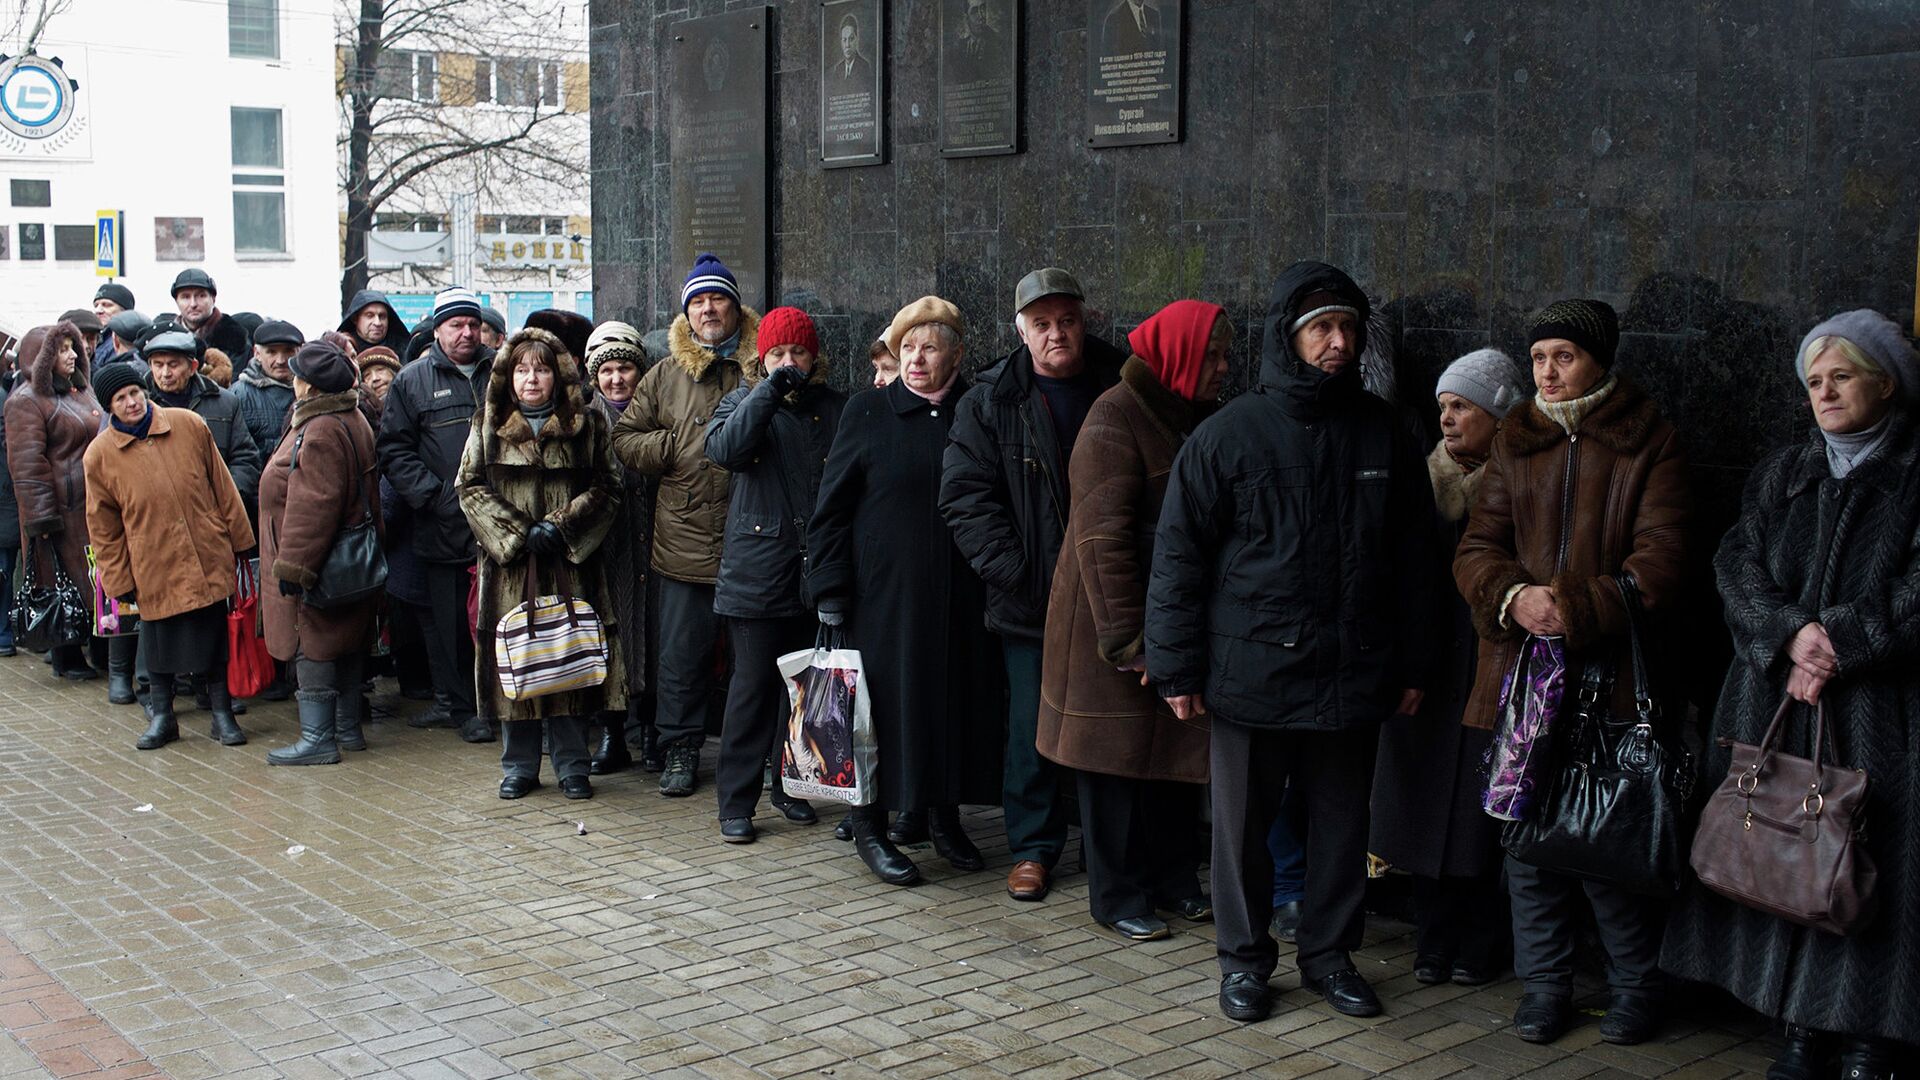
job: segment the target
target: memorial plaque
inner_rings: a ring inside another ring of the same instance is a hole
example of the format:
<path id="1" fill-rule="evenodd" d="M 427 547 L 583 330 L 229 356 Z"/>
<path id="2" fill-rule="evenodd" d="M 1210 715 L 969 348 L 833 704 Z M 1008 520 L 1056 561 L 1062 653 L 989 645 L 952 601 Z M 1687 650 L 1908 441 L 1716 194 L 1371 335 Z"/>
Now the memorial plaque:
<path id="1" fill-rule="evenodd" d="M 821 9 L 820 156 L 826 168 L 880 164 L 884 162 L 883 134 L 886 27 L 882 0 L 822 0 Z"/>
<path id="2" fill-rule="evenodd" d="M 941 152 L 947 158 L 1017 153 L 1019 141 L 1019 0 L 942 0 L 938 76 Z"/>
<path id="3" fill-rule="evenodd" d="M 1173 143 L 1180 139 L 1181 99 L 1180 94 L 1184 0 L 1087 0 L 1089 14 L 1087 79 L 1089 142 L 1094 147 Z"/>
<path id="4" fill-rule="evenodd" d="M 768 136 L 769 8 L 759 6 L 676 23 L 669 30 L 668 84 L 671 89 L 669 122 L 673 267 L 668 276 L 677 282 L 700 252 L 714 252 L 736 274 L 744 304 L 764 309 L 768 277 Z"/>

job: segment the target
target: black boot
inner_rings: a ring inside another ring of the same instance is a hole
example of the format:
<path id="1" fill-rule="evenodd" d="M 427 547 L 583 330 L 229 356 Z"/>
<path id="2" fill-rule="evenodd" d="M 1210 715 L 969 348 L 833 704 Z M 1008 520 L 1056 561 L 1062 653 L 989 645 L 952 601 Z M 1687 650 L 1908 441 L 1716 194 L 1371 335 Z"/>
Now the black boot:
<path id="1" fill-rule="evenodd" d="M 363 727 L 369 713 L 369 705 L 366 697 L 364 684 L 357 678 L 346 681 L 346 688 L 339 691 L 335 715 L 335 735 L 339 749 L 345 751 L 363 751 L 368 749 Z M 288 673 L 291 678 L 293 673 L 290 668 Z M 296 691 L 296 695 L 306 691 Z"/>
<path id="2" fill-rule="evenodd" d="M 624 714 L 608 713 L 602 715 L 608 722 L 603 728 L 599 744 L 590 758 L 589 773 L 594 776 L 615 774 L 629 769 L 633 763 L 631 752 L 626 744 L 624 733 L 619 727 Z"/>
<path id="3" fill-rule="evenodd" d="M 957 806 L 943 806 L 929 809 L 927 816 L 927 831 L 936 852 L 957 870 L 969 872 L 982 870 L 985 865 L 984 858 L 965 832 L 960 822 Z"/>
<path id="4" fill-rule="evenodd" d="M 854 834 L 854 821 L 857 811 L 850 808 L 840 822 L 836 824 L 833 834 L 838 841 L 847 842 L 852 841 Z"/>
<path id="5" fill-rule="evenodd" d="M 86 662 L 84 649 L 80 644 L 59 646 L 52 650 L 52 663 L 55 674 L 69 680 L 78 681 L 86 681 L 98 678 L 98 672 Z"/>
<path id="6" fill-rule="evenodd" d="M 896 814 L 892 823 L 886 830 L 886 838 L 895 844 L 908 844 L 928 841 L 928 832 L 924 812 L 917 810 L 904 810 Z"/>
<path id="7" fill-rule="evenodd" d="M 108 643 L 108 696 L 111 704 L 122 705 L 135 703 L 137 699 L 134 688 L 134 671 L 137 642 L 137 636 L 128 635 L 111 638 Z"/>
<path id="8" fill-rule="evenodd" d="M 223 676 L 208 678 L 206 685 L 212 721 L 210 727 L 210 736 L 226 746 L 237 746 L 246 744 L 247 738 L 239 727 L 235 718 L 234 704 Z"/>
<path id="9" fill-rule="evenodd" d="M 643 770 L 649 773 L 661 773 L 665 767 L 665 756 L 659 744 L 657 729 L 649 722 L 642 727 L 642 735 L 640 760 Z"/>
<path id="10" fill-rule="evenodd" d="M 426 710 L 408 719 L 408 726 L 416 728 L 452 728 L 458 726 L 455 716 L 455 707 L 449 694 L 435 689 L 433 696 L 433 705 Z"/>
<path id="11" fill-rule="evenodd" d="M 303 765 L 336 764 L 341 761 L 340 748 L 336 739 L 340 694 L 332 690 L 302 690 L 297 692 L 301 736 L 295 744 L 266 753 L 269 765 Z"/>
<path id="12" fill-rule="evenodd" d="M 203 677 L 196 677 L 192 684 L 196 707 L 202 710 L 211 710 L 213 706 L 212 692 L 210 686 L 211 681 Z M 244 715 L 248 712 L 247 704 L 243 701 L 235 701 L 227 694 L 228 710 L 234 716 Z M 224 693 L 224 679 L 221 679 L 222 689 Z"/>
<path id="13" fill-rule="evenodd" d="M 1840 1080 L 1894 1080 L 1897 1067 L 1897 1057 L 1893 1045 L 1885 1040 L 1847 1036 L 1842 1041 L 1840 1060 Z"/>
<path id="14" fill-rule="evenodd" d="M 172 684 L 170 679 L 155 679 L 146 697 L 145 709 L 149 719 L 148 729 L 136 742 L 137 749 L 146 750 L 159 748 L 178 739 L 178 729 L 173 702 Z"/>
<path id="15" fill-rule="evenodd" d="M 921 875 L 914 863 L 894 846 L 878 823 L 884 820 L 884 812 L 870 806 L 855 808 L 853 819 L 853 840 L 856 851 L 873 874 L 884 883 L 901 886 L 916 884 L 921 880 Z"/>
<path id="16" fill-rule="evenodd" d="M 1831 1075 L 1830 1056 L 1822 1032 L 1788 1023 L 1785 1033 L 1785 1042 L 1780 1053 L 1767 1071 L 1767 1080 L 1814 1080 L 1823 1075 Z"/>

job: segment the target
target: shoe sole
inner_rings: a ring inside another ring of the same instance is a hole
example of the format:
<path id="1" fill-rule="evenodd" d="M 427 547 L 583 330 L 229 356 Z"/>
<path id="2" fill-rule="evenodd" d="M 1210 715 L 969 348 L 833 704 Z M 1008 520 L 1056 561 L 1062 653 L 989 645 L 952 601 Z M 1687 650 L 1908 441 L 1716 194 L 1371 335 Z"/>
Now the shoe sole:
<path id="1" fill-rule="evenodd" d="M 563 791 L 565 799 L 578 801 L 585 800 L 589 800 L 594 797 L 594 793 L 590 791 L 583 792 Z"/>
<path id="2" fill-rule="evenodd" d="M 1344 1006 L 1330 1001 L 1326 1003 L 1336 1011 L 1346 1016 L 1358 1018 L 1369 1018 L 1378 1016 L 1382 1014 L 1383 1008 L 1378 1005 L 1367 1007 Z"/>
<path id="3" fill-rule="evenodd" d="M 535 787 L 520 792 L 510 793 L 504 790 L 499 792 L 499 798 L 503 800 L 516 800 L 524 797 L 539 788 Z"/>
<path id="4" fill-rule="evenodd" d="M 1243 1023 L 1254 1023 L 1268 1019 L 1272 1013 L 1271 1003 L 1252 1009 L 1235 1009 L 1222 1002 L 1220 1006 L 1222 1014 L 1229 1019 Z"/>
<path id="5" fill-rule="evenodd" d="M 1172 935 L 1171 929 L 1142 935 L 1132 934 L 1120 931 L 1112 927 L 1107 928 L 1129 942 L 1141 943 L 1169 939 Z"/>
<path id="6" fill-rule="evenodd" d="M 742 836 L 734 836 L 722 834 L 721 838 L 725 843 L 740 845 L 751 844 L 757 839 L 757 835 L 753 834 Z"/>

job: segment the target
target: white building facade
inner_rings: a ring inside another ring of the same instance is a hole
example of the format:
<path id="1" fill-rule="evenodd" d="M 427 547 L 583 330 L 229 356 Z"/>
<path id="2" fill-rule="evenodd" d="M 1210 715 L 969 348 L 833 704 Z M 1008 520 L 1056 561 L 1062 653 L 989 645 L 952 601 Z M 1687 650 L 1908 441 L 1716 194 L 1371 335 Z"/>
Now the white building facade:
<path id="1" fill-rule="evenodd" d="M 96 272 L 101 212 L 111 211 L 113 279 L 133 290 L 139 310 L 151 316 L 174 310 L 168 287 L 178 271 L 198 265 L 216 279 L 219 309 L 289 319 L 311 336 L 338 323 L 340 260 L 334 17 L 322 4 L 268 0 L 83 0 L 50 21 L 34 52 L 43 62 L 58 58 L 70 99 L 60 102 L 46 70 L 0 73 L 0 172 L 5 174 L 6 218 L 0 244 L 0 324 L 16 332 L 90 303 L 97 286 L 111 278 Z"/>

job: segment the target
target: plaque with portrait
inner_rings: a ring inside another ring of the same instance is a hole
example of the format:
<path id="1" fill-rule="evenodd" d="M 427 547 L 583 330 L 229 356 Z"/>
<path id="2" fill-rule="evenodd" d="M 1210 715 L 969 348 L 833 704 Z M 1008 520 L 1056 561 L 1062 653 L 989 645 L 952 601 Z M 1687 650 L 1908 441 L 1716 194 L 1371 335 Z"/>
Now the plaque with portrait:
<path id="1" fill-rule="evenodd" d="M 881 164 L 885 161 L 883 139 L 885 55 L 884 0 L 823 0 L 821 25 L 820 154 L 823 167 L 832 168 Z"/>
<path id="2" fill-rule="evenodd" d="M 939 0 L 941 14 L 938 79 L 941 154 L 947 158 L 1017 153 L 1019 146 L 1019 110 L 1020 0 Z"/>
<path id="3" fill-rule="evenodd" d="M 672 24 L 668 34 L 669 138 L 671 202 L 671 248 L 675 281 L 702 251 L 715 253 L 736 275 L 744 304 L 762 306 L 768 289 L 769 207 L 768 146 L 769 8 L 756 6 Z"/>
<path id="4" fill-rule="evenodd" d="M 1087 110 L 1089 145 L 1099 147 L 1173 143 L 1180 139 L 1183 14 L 1184 0 L 1088 0 Z"/>

